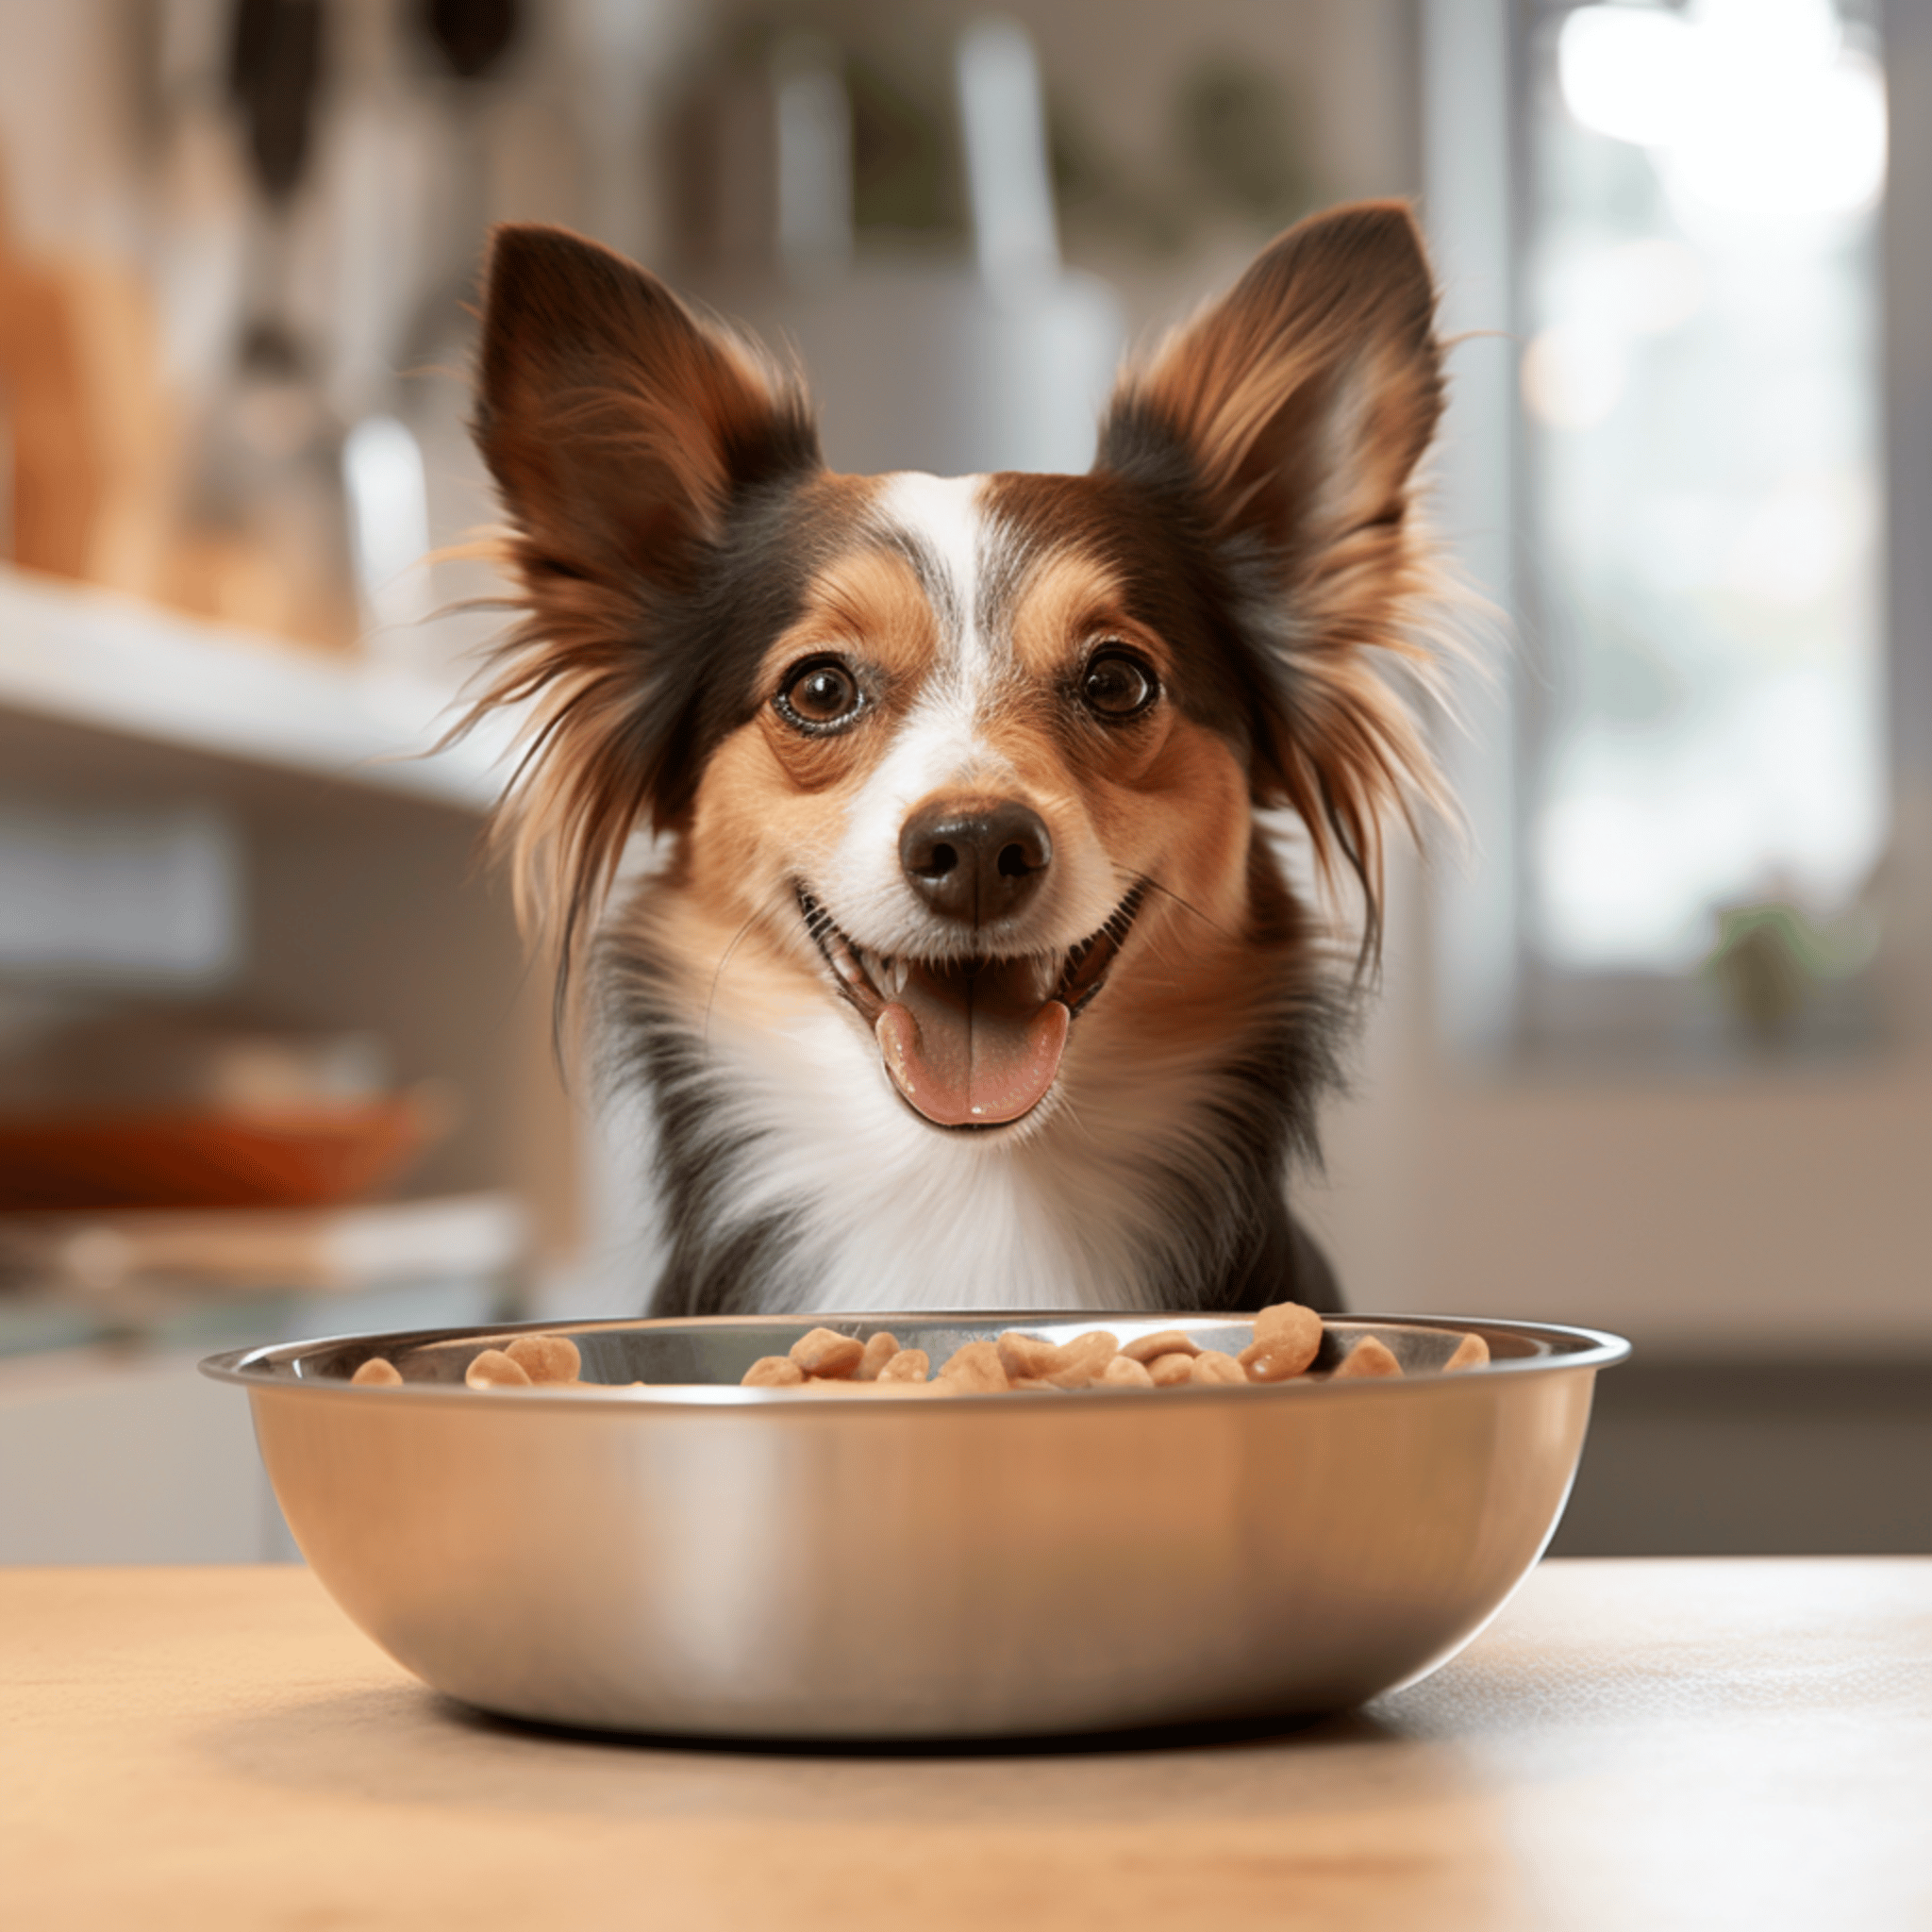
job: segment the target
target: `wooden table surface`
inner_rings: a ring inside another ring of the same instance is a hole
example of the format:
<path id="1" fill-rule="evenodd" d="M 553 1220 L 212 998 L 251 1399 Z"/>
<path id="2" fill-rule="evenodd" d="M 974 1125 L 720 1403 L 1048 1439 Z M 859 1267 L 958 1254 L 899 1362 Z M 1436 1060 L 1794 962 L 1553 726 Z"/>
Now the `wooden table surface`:
<path id="1" fill-rule="evenodd" d="M 0 1571 L 0 1918 L 12 1932 L 47 1928 L 410 1927 L 924 1927 L 1116 1926 L 1740 1928 L 1932 1928 L 1932 1558 L 1548 1562 L 1465 1657 L 1420 1687 L 1297 1733 L 961 1754 L 670 1748 L 532 1732 L 475 1717 L 423 1690 L 356 1632 L 300 1568 Z"/>

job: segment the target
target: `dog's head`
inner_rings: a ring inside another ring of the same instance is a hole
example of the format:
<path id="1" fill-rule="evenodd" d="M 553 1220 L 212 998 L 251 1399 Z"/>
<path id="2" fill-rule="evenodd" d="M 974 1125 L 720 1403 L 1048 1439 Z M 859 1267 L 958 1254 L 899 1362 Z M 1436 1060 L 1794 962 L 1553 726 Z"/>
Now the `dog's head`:
<path id="1" fill-rule="evenodd" d="M 1431 279 L 1407 209 L 1391 203 L 1347 208 L 1292 229 L 1114 394 L 1089 475 L 852 478 L 824 471 L 803 393 L 751 344 L 691 313 L 655 279 L 595 246 L 550 228 L 500 230 L 489 270 L 476 435 L 509 511 L 526 612 L 484 704 L 530 701 L 529 755 L 506 808 L 525 881 L 560 906 L 566 948 L 595 913 L 636 828 L 674 834 L 673 879 L 730 933 L 748 929 L 871 1030 L 900 1094 L 937 1126 L 992 1126 L 1022 1120 L 1053 1090 L 1071 1026 L 1134 954 L 1151 961 L 1140 998 L 1184 1026 L 1257 926 L 1255 808 L 1288 806 L 1307 824 L 1319 864 L 1354 870 L 1378 917 L 1382 823 L 1429 774 L 1415 724 L 1388 677 L 1430 583 L 1409 491 L 1442 398 Z"/>

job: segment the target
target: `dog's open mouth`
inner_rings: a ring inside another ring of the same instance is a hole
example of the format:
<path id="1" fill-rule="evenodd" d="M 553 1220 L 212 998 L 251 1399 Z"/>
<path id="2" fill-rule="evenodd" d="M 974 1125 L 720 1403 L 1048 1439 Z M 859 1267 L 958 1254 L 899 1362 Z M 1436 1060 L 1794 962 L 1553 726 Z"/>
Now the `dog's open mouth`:
<path id="1" fill-rule="evenodd" d="M 1040 1104 L 1057 1078 L 1073 1018 L 1098 993 L 1140 908 L 1143 889 L 1137 885 L 1097 931 L 1064 954 L 925 961 L 887 958 L 861 948 L 841 932 L 820 903 L 800 885 L 796 892 L 806 925 L 846 997 L 873 1027 L 886 1070 L 903 1098 L 928 1121 L 945 1127 L 990 1127 L 1016 1122 Z"/>

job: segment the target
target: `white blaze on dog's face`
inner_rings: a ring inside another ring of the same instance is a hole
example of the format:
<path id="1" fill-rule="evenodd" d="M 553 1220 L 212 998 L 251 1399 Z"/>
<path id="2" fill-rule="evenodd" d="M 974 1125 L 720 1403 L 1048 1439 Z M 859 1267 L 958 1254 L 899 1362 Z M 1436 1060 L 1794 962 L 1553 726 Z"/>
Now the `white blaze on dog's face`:
<path id="1" fill-rule="evenodd" d="M 1307 931 L 1255 827 L 1255 807 L 1288 805 L 1307 822 L 1320 862 L 1346 862 L 1374 896 L 1382 817 L 1429 768 L 1407 711 L 1382 675 L 1429 579 L 1407 511 L 1409 478 L 1441 407 L 1432 287 L 1406 208 L 1348 209 L 1294 229 L 1117 393 L 1087 476 L 840 477 L 823 470 L 803 396 L 744 343 L 696 319 L 648 275 L 555 230 L 506 230 L 498 241 L 486 319 L 478 437 L 513 516 L 529 614 L 485 704 L 530 700 L 533 758 L 508 808 L 526 878 L 559 884 L 568 939 L 596 908 L 632 829 L 648 822 L 675 838 L 650 919 L 695 987 L 732 966 L 764 1011 L 826 1005 L 875 1046 L 880 1076 L 936 1128 L 1008 1127 L 1050 1109 L 1075 1027 L 1100 1026 L 1116 1056 L 1154 1047 L 1228 1052 L 1257 1014 L 1291 997 Z"/>
<path id="2" fill-rule="evenodd" d="M 1228 932 L 1241 926 L 1249 820 L 1247 779 L 1227 740 L 1181 708 L 1186 683 L 1170 642 L 1137 616 L 1119 575 L 1033 478 L 902 475 L 835 487 L 848 494 L 849 538 L 806 577 L 798 614 L 763 656 L 754 715 L 718 748 L 700 780 L 689 848 L 691 890 L 730 923 L 797 928 L 858 1020 L 875 1035 L 882 1065 L 905 1099 L 938 1126 L 994 1126 L 1025 1118 L 1053 1088 L 1074 1018 L 1100 993 L 1157 880 L 1184 877 L 1191 920 Z"/>

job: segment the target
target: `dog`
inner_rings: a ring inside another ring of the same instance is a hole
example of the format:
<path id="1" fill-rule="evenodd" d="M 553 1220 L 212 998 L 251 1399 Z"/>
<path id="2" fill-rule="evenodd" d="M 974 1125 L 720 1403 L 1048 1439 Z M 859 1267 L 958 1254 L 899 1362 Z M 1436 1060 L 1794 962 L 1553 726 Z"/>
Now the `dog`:
<path id="1" fill-rule="evenodd" d="M 756 345 L 612 253 L 558 228 L 515 225 L 495 231 L 485 283 L 474 433 L 505 508 L 521 620 L 500 647 L 473 713 L 519 707 L 525 752 L 498 817 L 524 908 L 554 922 L 563 987 L 581 983 L 603 1078 L 649 1101 L 665 1259 L 653 1314 L 1010 1308 L 1241 1311 L 1286 1299 L 1339 1307 L 1332 1272 L 1288 1209 L 1291 1166 L 1317 1157 L 1316 1107 L 1331 1087 L 1379 941 L 1386 833 L 1441 793 L 1418 708 L 1438 658 L 1427 641 L 1441 582 L 1414 499 L 1444 397 L 1432 275 L 1408 208 L 1371 202 L 1308 219 L 1274 241 L 1233 287 L 1117 383 L 1086 475 L 848 476 L 827 472 L 801 382 Z M 1364 910 L 1354 963 L 1317 911 L 1323 886 L 1353 878 Z M 634 834 L 656 833 L 658 862 L 640 884 L 616 890 Z M 1293 883 L 1274 825 L 1299 825 L 1309 882 Z"/>

